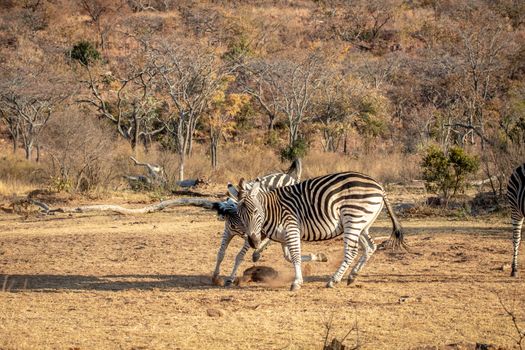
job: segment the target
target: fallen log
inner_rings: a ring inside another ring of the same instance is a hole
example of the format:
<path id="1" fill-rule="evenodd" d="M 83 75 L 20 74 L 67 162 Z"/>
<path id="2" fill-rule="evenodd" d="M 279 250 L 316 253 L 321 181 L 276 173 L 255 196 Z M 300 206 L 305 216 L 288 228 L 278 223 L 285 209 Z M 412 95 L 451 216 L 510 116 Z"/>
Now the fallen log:
<path id="1" fill-rule="evenodd" d="M 177 206 L 195 206 L 202 207 L 206 209 L 213 209 L 213 202 L 206 199 L 190 198 L 179 198 L 181 199 L 166 200 L 156 204 L 150 205 L 140 208 L 127 208 L 117 205 L 108 205 L 104 204 L 100 205 L 91 205 L 75 207 L 50 209 L 45 203 L 40 202 L 36 203 L 33 199 L 32 203 L 42 208 L 42 211 L 47 214 L 56 213 L 75 213 L 98 212 L 107 212 L 105 211 L 113 212 L 125 215 L 144 214 L 161 211 L 167 208 Z"/>

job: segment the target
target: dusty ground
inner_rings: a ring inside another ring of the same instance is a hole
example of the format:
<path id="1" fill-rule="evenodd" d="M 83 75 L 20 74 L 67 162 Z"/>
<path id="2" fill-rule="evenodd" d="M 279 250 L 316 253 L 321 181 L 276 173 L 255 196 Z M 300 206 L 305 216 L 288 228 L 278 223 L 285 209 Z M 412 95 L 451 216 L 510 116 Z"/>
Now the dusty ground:
<path id="1" fill-rule="evenodd" d="M 275 285 L 248 284 L 228 289 L 211 285 L 210 279 L 223 225 L 210 213 L 198 208 L 185 208 L 136 217 L 113 215 L 61 214 L 44 218 L 23 219 L 14 215 L 0 215 L 0 348 L 121 349 L 201 349 L 205 348 L 260 349 L 321 349 L 325 334 L 325 324 L 332 318 L 331 337 L 341 338 L 357 323 L 358 332 L 352 332 L 344 343 L 354 346 L 357 339 L 364 349 L 414 349 L 458 343 L 466 344 L 487 343 L 506 348 L 515 348 L 516 331 L 501 305 L 498 296 L 510 310 L 514 311 L 525 329 L 525 259 L 520 258 L 523 274 L 517 279 L 510 278 L 507 265 L 511 257 L 510 229 L 506 219 L 496 217 L 453 221 L 445 219 L 404 219 L 403 224 L 407 230 L 411 253 L 377 252 L 357 282 L 348 288 L 344 283 L 334 289 L 323 288 L 329 275 L 334 272 L 342 254 L 342 240 L 304 245 L 304 251 L 327 253 L 329 263 L 308 263 L 303 266 L 306 276 L 304 287 L 297 294 L 288 291 L 293 269 L 282 259 L 280 247 L 275 244 L 267 250 L 259 264 L 276 267 L 283 278 Z M 383 216 L 373 227 L 372 236 L 388 237 L 391 223 Z M 239 238 L 233 242 L 223 265 L 222 274 L 229 273 L 234 256 L 242 242 Z M 245 261 L 242 270 L 252 265 Z"/>

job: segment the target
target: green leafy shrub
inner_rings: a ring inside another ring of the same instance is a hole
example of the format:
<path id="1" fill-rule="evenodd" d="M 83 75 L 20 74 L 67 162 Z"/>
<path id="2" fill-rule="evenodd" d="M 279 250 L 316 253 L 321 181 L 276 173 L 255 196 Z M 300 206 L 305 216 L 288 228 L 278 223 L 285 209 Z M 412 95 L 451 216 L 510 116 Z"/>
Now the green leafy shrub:
<path id="1" fill-rule="evenodd" d="M 87 65 L 96 61 L 100 59 L 101 57 L 100 53 L 96 49 L 89 41 L 81 41 L 74 45 L 70 52 L 71 59 L 79 61 L 82 64 L 87 66 Z"/>
<path id="2" fill-rule="evenodd" d="M 308 144 L 305 139 L 298 138 L 300 139 L 295 140 L 292 144 L 281 150 L 280 155 L 282 161 L 292 161 L 296 159 L 305 157 L 308 151 Z"/>
<path id="3" fill-rule="evenodd" d="M 442 194 L 447 201 L 450 197 L 454 196 L 459 192 L 464 192 L 467 184 L 466 180 L 468 176 L 476 172 L 479 167 L 479 160 L 474 156 L 469 155 L 461 147 L 452 147 L 447 154 L 437 147 L 429 147 L 425 155 L 422 160 L 421 165 L 423 172 L 423 178 L 425 181 L 425 186 L 428 191 Z"/>

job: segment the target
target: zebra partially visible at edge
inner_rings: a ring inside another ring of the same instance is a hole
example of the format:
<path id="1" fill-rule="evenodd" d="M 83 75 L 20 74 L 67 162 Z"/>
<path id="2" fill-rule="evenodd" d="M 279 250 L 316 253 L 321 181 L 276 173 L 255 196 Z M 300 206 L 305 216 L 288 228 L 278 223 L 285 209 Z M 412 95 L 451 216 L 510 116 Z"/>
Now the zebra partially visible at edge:
<path id="1" fill-rule="evenodd" d="M 525 214 L 525 164 L 523 164 L 515 169 L 510 177 L 507 189 L 507 197 L 511 206 L 511 216 L 513 228 L 513 254 L 511 276 L 516 278 L 518 274 L 518 256 L 521 237 L 521 232 Z"/>
<path id="2" fill-rule="evenodd" d="M 368 230 L 381 211 L 384 204 L 392 221 L 393 227 L 390 243 L 394 246 L 405 246 L 402 229 L 395 215 L 382 186 L 369 176 L 353 172 L 343 172 L 310 179 L 294 185 L 278 188 L 268 192 L 261 191 L 260 182 L 255 182 L 249 190 L 242 178 L 239 184 L 239 200 L 237 211 L 247 232 L 248 243 L 255 249 L 259 247 L 262 237 L 281 242 L 288 253 L 287 259 L 294 264 L 295 276 L 291 290 L 299 289 L 303 282 L 301 266 L 301 240 L 310 241 L 328 240 L 343 234 L 344 248 L 344 259 L 338 269 L 328 282 L 326 287 L 332 287 L 341 280 L 348 267 L 357 254 L 359 244 L 365 249 L 364 253 L 348 277 L 348 285 L 354 280 L 369 258 L 376 251 L 376 246 L 369 234 Z"/>
<path id="3" fill-rule="evenodd" d="M 224 258 L 225 252 L 231 240 L 235 236 L 246 237 L 243 228 L 242 223 L 237 213 L 237 199 L 238 193 L 234 186 L 228 184 L 228 190 L 231 196 L 226 201 L 213 203 L 213 209 L 217 210 L 218 214 L 225 219 L 225 226 L 219 250 L 217 254 L 216 266 L 212 276 L 212 282 L 218 286 L 220 283 L 219 277 L 220 271 L 220 266 Z M 300 160 L 296 158 L 286 173 L 276 173 L 267 175 L 257 179 L 259 187 L 261 191 L 268 191 L 272 189 L 297 183 L 300 179 L 302 169 Z M 231 285 L 234 281 L 239 267 L 243 260 L 246 253 L 250 247 L 248 242 L 245 238 L 245 242 L 235 259 L 234 267 L 230 275 L 225 281 L 225 286 Z M 309 254 L 302 257 L 302 261 L 326 261 L 324 254 Z M 259 252 L 252 257 L 255 263 L 260 257 Z M 255 181 L 244 184 L 248 190 Z M 266 246 L 269 242 L 269 239 L 262 243 Z"/>

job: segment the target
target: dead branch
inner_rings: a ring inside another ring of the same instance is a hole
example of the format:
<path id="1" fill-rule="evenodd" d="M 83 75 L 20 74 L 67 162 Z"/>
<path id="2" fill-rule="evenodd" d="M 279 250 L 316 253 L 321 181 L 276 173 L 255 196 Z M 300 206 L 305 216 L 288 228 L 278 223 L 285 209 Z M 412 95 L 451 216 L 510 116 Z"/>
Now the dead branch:
<path id="1" fill-rule="evenodd" d="M 517 334 L 518 334 L 517 338 L 512 337 L 515 341 L 520 350 L 524 349 L 523 348 L 523 341 L 525 338 L 525 332 L 520 326 L 518 322 L 518 319 L 515 313 L 516 312 L 511 311 L 504 303 L 500 295 L 496 294 L 499 300 L 501 306 L 507 315 L 508 316 L 510 317 Z"/>
<path id="2" fill-rule="evenodd" d="M 125 215 L 144 214 L 161 211 L 167 208 L 175 206 L 197 206 L 209 209 L 213 209 L 213 202 L 205 199 L 187 198 L 180 198 L 182 199 L 166 200 L 157 204 L 151 205 L 141 208 L 132 208 L 134 209 L 127 208 L 117 205 L 97 205 L 83 206 L 71 208 L 60 208 L 52 210 L 48 210 L 48 212 L 79 213 L 92 212 L 103 211 L 101 212 L 108 211 Z"/>
<path id="3" fill-rule="evenodd" d="M 146 167 L 148 174 L 148 176 L 140 175 L 125 175 L 124 178 L 127 179 L 131 186 L 132 186 L 138 183 L 149 186 L 150 185 L 157 185 L 164 186 L 166 183 L 166 179 L 163 167 L 159 165 L 142 162 L 140 162 L 131 155 L 130 158 L 136 166 Z"/>
<path id="4" fill-rule="evenodd" d="M 161 181 L 165 181 L 163 173 L 164 173 L 163 168 L 159 165 L 141 162 L 140 162 L 132 156 L 130 156 L 130 159 L 134 162 L 136 166 L 139 166 L 146 167 L 150 176 L 155 180 Z"/>

